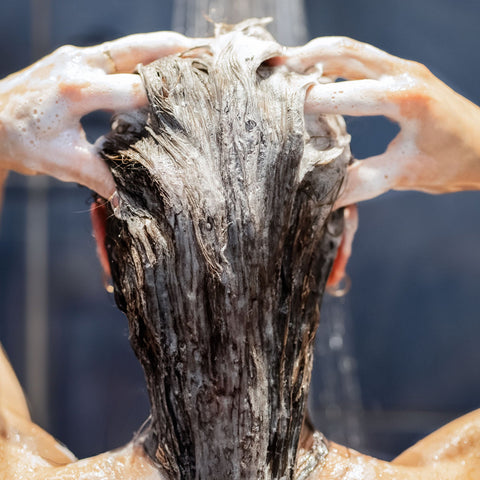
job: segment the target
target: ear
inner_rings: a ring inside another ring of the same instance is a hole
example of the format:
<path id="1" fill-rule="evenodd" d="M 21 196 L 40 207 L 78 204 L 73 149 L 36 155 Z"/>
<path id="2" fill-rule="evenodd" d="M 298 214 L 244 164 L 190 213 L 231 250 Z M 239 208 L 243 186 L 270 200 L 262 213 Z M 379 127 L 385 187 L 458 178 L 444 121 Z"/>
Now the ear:
<path id="1" fill-rule="evenodd" d="M 326 286 L 330 288 L 336 288 L 345 277 L 345 271 L 348 260 L 351 254 L 354 236 L 358 226 L 358 211 L 356 205 L 349 205 L 344 210 L 344 229 L 341 242 L 336 255 Z"/>
<path id="2" fill-rule="evenodd" d="M 344 279 L 346 266 L 351 253 L 354 236 L 358 226 L 358 211 L 356 205 L 350 205 L 344 209 L 344 230 L 342 235 L 342 239 L 327 282 L 327 287 L 335 287 Z M 111 273 L 108 257 L 105 246 L 105 236 L 106 234 L 105 227 L 107 215 L 107 210 L 102 200 L 97 200 L 92 205 L 90 210 L 92 222 L 93 231 L 97 246 L 97 254 L 103 270 L 106 276 L 110 277 Z"/>
<path id="3" fill-rule="evenodd" d="M 105 245 L 106 230 L 107 210 L 104 200 L 98 199 L 91 205 L 90 211 L 94 236 L 96 243 L 97 254 L 104 273 L 108 279 L 111 275 L 109 261 Z"/>

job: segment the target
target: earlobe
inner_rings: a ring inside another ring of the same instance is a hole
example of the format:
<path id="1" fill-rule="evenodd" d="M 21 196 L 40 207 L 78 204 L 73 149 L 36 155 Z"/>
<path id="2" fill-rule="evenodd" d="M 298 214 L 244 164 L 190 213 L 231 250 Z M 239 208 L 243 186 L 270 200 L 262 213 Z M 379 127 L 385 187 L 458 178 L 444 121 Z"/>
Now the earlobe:
<path id="1" fill-rule="evenodd" d="M 351 205 L 344 208 L 344 229 L 341 242 L 336 255 L 326 286 L 327 290 L 331 290 L 335 291 L 339 289 L 345 290 L 345 288 L 340 286 L 340 285 L 346 277 L 345 269 L 351 254 L 353 241 L 358 225 L 358 211 L 356 205 Z"/>
<path id="2" fill-rule="evenodd" d="M 108 214 L 105 202 L 98 198 L 91 206 L 90 211 L 92 223 L 93 233 L 96 243 L 97 255 L 103 270 L 105 278 L 110 278 L 111 274 L 108 256 L 105 245 L 106 229 L 106 222 Z M 108 287 L 106 291 L 109 291 Z"/>

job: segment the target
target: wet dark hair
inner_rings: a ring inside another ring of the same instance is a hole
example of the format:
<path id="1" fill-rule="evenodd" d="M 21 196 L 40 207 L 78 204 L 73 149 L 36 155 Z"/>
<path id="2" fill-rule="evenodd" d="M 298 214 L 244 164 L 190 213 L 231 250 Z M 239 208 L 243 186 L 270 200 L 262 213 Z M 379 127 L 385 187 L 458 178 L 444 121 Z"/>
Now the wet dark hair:
<path id="1" fill-rule="evenodd" d="M 264 61 L 282 52 L 258 21 L 247 21 L 235 27 L 218 26 L 216 42 L 182 54 L 162 59 L 138 70 L 148 94 L 149 108 L 116 117 L 102 151 L 117 183 L 119 206 L 108 213 L 106 246 L 109 256 L 117 304 L 128 316 L 131 344 L 144 369 L 151 403 L 152 420 L 144 441 L 147 453 L 171 479 L 267 479 L 292 478 L 311 373 L 313 341 L 319 318 L 319 305 L 343 226 L 342 211 L 331 212 L 351 156 L 342 118 L 334 116 L 304 117 L 303 104 L 312 77 L 296 74 L 281 66 L 271 67 Z"/>

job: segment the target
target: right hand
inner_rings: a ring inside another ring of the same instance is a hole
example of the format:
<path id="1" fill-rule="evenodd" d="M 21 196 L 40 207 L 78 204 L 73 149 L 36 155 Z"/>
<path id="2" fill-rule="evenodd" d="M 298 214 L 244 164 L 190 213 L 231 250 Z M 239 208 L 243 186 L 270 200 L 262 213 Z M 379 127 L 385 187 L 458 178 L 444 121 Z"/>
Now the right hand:
<path id="1" fill-rule="evenodd" d="M 131 74 L 139 63 L 149 63 L 160 57 L 188 49 L 198 42 L 173 32 L 157 32 L 145 34 L 132 35 L 99 45 L 85 48 L 64 46 L 27 68 L 0 81 L 0 170 L 13 170 L 25 174 L 48 174 L 64 181 L 72 181 L 85 185 L 107 199 L 114 193 L 115 185 L 109 169 L 98 154 L 96 147 L 87 141 L 80 120 L 85 115 L 96 110 L 123 111 L 137 108 L 148 103 L 140 76 Z"/>
<path id="2" fill-rule="evenodd" d="M 443 193 L 480 188 L 480 108 L 455 92 L 437 78 L 422 64 L 392 56 L 372 46 L 345 37 L 324 37 L 313 40 L 304 46 L 286 49 L 286 64 L 292 69 L 303 72 L 315 64 L 322 64 L 324 75 L 334 78 L 342 78 L 348 81 L 315 85 L 307 93 L 305 108 L 306 113 L 337 114 L 358 116 L 383 115 L 398 123 L 402 128 L 383 154 L 355 162 L 348 168 L 346 182 L 336 203 L 336 208 L 375 197 L 389 190 L 417 190 L 430 193 Z"/>

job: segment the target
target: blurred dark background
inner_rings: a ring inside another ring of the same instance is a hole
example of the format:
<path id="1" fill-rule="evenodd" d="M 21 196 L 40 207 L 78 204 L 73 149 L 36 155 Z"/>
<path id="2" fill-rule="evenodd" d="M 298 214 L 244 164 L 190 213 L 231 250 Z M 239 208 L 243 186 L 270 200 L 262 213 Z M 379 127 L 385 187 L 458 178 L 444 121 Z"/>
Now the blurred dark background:
<path id="1" fill-rule="evenodd" d="M 384 458 L 391 458 L 417 440 L 457 416 L 479 407 L 480 327 L 480 233 L 479 192 L 437 196 L 395 192 L 360 205 L 360 225 L 348 271 L 352 281 L 351 292 L 341 300 L 329 299 L 323 311 L 310 404 L 317 426 L 339 441 Z M 106 293 L 96 257 L 89 216 L 90 193 L 86 189 L 50 179 L 11 175 L 7 186 L 0 235 L 0 338 L 30 399 L 34 418 L 81 458 L 125 444 L 149 414 L 142 372 L 129 347 L 126 320 L 115 308 L 113 297 Z M 445 0 L 377 0 L 306 0 L 305 7 L 309 36 L 344 35 L 373 44 L 396 55 L 425 63 L 437 76 L 472 101 L 480 104 L 480 38 L 478 34 L 480 2 Z M 20 69 L 62 44 L 90 45 L 131 33 L 170 29 L 173 5 L 167 0 L 128 2 L 124 0 L 18 0 L 0 5 L 0 78 Z M 382 118 L 347 119 L 354 153 L 359 158 L 381 152 L 397 128 Z M 104 114 L 92 114 L 85 122 L 92 140 L 109 128 Z"/>

